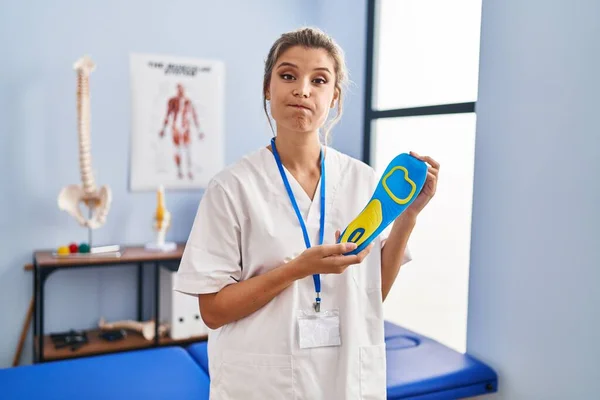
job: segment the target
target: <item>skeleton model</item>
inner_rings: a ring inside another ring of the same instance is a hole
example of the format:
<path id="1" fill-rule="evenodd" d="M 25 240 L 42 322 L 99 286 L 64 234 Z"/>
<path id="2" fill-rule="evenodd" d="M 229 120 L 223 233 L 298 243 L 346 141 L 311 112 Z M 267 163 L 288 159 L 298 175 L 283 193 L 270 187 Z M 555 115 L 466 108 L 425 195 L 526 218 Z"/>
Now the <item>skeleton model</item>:
<path id="1" fill-rule="evenodd" d="M 151 320 L 143 322 L 131 320 L 116 321 L 111 323 L 106 322 L 102 317 L 99 322 L 99 328 L 104 331 L 122 329 L 129 330 L 140 333 L 147 340 L 153 340 L 155 337 L 155 325 L 154 320 Z M 158 331 L 159 337 L 164 337 L 168 332 L 169 328 L 167 324 L 160 324 Z"/>
<path id="2" fill-rule="evenodd" d="M 74 68 L 77 73 L 77 107 L 79 150 L 79 161 L 81 184 L 68 185 L 62 189 L 58 197 L 58 203 L 59 209 L 66 211 L 77 220 L 80 225 L 91 230 L 99 228 L 105 223 L 109 210 L 112 197 L 110 188 L 103 185 L 99 190 L 96 185 L 92 170 L 90 127 L 90 108 L 89 75 L 96 68 L 94 63 L 89 57 L 85 56 L 74 63 Z M 82 202 L 89 209 L 89 218 L 84 217 L 80 208 Z"/>
<path id="3" fill-rule="evenodd" d="M 176 249 L 176 244 L 172 242 L 165 242 L 166 233 L 170 226 L 171 218 L 171 214 L 166 208 L 164 192 L 164 188 L 161 184 L 157 191 L 157 205 L 154 218 L 155 222 L 154 225 L 154 229 L 156 232 L 156 241 L 147 244 L 145 248 L 149 250 L 168 251 Z"/>

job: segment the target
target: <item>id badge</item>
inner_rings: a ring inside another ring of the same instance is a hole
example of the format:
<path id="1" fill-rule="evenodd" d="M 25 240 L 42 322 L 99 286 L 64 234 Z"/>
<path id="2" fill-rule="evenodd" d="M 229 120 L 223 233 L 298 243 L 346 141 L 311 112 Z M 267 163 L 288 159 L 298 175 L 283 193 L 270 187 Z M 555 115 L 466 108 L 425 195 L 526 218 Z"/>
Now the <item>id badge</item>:
<path id="1" fill-rule="evenodd" d="M 341 345 L 339 310 L 326 310 L 318 312 L 311 310 L 300 310 L 298 315 L 299 337 L 299 347 L 303 349 L 310 348 L 332 346 L 337 346 Z"/>

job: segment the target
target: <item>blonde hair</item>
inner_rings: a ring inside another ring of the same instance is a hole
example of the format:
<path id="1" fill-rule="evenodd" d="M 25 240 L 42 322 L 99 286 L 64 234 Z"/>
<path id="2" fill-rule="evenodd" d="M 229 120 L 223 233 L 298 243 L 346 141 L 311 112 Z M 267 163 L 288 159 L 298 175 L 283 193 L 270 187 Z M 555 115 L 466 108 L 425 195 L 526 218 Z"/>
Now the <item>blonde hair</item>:
<path id="1" fill-rule="evenodd" d="M 267 109 L 267 105 L 266 94 L 270 84 L 272 72 L 276 62 L 281 55 L 289 49 L 296 46 L 300 46 L 311 49 L 324 49 L 332 58 L 334 62 L 335 74 L 335 87 L 339 93 L 337 113 L 333 120 L 326 124 L 323 130 L 325 142 L 327 142 L 329 133 L 333 126 L 338 122 L 341 117 L 343 109 L 343 95 L 348 79 L 348 75 L 343 51 L 339 45 L 329 36 L 319 29 L 310 27 L 306 27 L 282 34 L 275 42 L 272 46 L 268 54 L 265 64 L 263 84 L 263 106 L 273 133 L 275 133 Z"/>

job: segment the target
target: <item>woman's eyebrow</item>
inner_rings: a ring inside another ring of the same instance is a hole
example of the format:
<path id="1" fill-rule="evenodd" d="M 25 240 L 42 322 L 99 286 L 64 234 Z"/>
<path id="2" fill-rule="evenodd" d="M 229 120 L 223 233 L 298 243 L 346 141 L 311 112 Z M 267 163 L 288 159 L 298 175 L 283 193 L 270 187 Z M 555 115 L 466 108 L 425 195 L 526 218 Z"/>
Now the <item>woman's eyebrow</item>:
<path id="1" fill-rule="evenodd" d="M 297 65 L 294 64 L 289 62 L 283 62 L 279 64 L 277 68 L 280 68 L 285 66 L 295 68 L 297 69 L 298 68 Z"/>
<path id="2" fill-rule="evenodd" d="M 288 62 L 283 62 L 279 64 L 277 68 L 286 67 L 290 67 L 298 69 L 298 66 L 292 63 Z M 313 69 L 316 71 L 325 71 L 331 74 L 331 72 L 328 68 L 324 67 L 318 67 Z"/>

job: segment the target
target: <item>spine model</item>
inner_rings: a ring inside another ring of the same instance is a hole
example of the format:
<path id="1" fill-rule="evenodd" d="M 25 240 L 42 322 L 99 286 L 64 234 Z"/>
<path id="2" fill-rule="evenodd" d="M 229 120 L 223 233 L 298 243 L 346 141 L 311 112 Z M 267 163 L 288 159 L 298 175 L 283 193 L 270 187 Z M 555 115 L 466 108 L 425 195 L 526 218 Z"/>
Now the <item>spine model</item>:
<path id="1" fill-rule="evenodd" d="M 69 185 L 62 189 L 58 197 L 58 208 L 72 215 L 81 226 L 95 230 L 105 224 L 112 200 L 112 192 L 107 185 L 97 188 L 92 168 L 90 121 L 90 90 L 89 79 L 90 73 L 96 68 L 94 63 L 89 57 L 84 56 L 73 65 L 77 75 L 77 121 L 79 149 L 79 168 L 81 183 Z M 88 217 L 84 216 L 80 208 L 82 202 L 89 210 Z"/>

